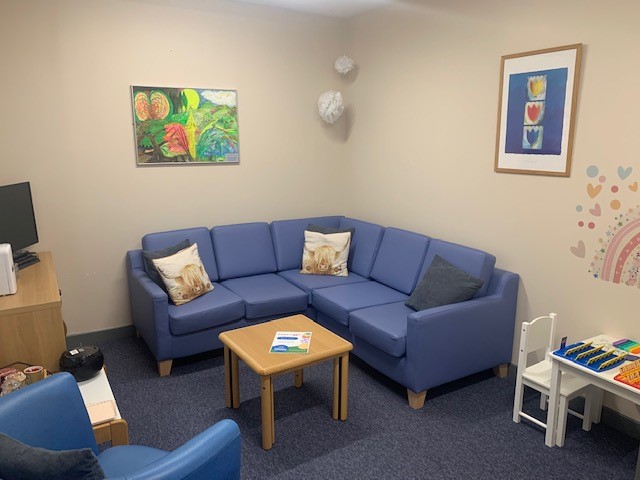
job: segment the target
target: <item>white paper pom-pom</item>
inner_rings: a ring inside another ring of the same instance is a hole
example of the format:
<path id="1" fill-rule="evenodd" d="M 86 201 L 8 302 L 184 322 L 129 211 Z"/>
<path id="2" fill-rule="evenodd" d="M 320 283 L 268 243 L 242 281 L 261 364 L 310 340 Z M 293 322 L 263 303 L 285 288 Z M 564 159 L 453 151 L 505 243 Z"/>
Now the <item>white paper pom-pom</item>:
<path id="1" fill-rule="evenodd" d="M 348 57 L 343 55 L 336 60 L 335 65 L 335 69 L 341 74 L 345 75 L 351 71 L 354 67 L 354 61 Z"/>
<path id="2" fill-rule="evenodd" d="M 321 117 L 326 123 L 333 124 L 338 120 L 344 111 L 344 106 L 341 94 L 342 93 L 330 90 L 321 94 L 318 99 L 318 109 Z"/>

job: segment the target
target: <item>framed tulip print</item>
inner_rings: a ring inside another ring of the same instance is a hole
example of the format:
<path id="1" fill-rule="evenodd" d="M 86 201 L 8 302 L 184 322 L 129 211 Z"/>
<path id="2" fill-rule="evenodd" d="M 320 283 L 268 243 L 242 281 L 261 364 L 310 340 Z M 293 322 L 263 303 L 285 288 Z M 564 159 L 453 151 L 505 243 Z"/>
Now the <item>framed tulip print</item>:
<path id="1" fill-rule="evenodd" d="M 494 171 L 499 172 L 559 176 L 568 177 L 570 173 L 573 135 L 580 69 L 582 44 L 575 44 L 565 46 L 502 56 L 501 65 L 495 160 Z"/>

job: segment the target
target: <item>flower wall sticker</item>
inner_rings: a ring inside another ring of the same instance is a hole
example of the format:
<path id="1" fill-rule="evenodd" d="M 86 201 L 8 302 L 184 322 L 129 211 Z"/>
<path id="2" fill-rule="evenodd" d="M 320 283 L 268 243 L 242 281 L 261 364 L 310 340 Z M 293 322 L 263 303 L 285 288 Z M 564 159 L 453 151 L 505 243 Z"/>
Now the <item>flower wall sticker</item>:
<path id="1" fill-rule="evenodd" d="M 602 175 L 598 166 L 592 165 L 585 170 L 589 179 L 586 185 L 586 205 L 576 205 L 576 211 L 579 215 L 577 227 L 596 233 L 600 230 L 597 240 L 594 244 L 594 255 L 586 260 L 591 261 L 588 271 L 593 278 L 624 285 L 640 288 L 640 205 L 625 207 L 627 200 L 638 191 L 638 181 L 631 178 L 633 167 L 618 167 L 611 183 L 607 181 L 607 175 Z M 585 241 L 579 240 L 576 246 L 571 246 L 570 250 L 574 256 L 585 259 L 586 254 Z"/>

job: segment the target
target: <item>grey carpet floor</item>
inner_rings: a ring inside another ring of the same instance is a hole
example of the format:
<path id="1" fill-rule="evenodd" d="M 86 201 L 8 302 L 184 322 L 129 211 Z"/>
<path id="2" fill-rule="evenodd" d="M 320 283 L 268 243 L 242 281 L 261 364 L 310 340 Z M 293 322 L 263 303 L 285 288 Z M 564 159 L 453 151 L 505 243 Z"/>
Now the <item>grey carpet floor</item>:
<path id="1" fill-rule="evenodd" d="M 500 379 L 486 372 L 429 391 L 424 408 L 415 411 L 408 406 L 404 389 L 353 357 L 350 364 L 348 418 L 345 422 L 331 419 L 332 393 L 332 367 L 329 362 L 305 369 L 303 388 L 294 388 L 292 375 L 277 377 L 275 383 L 275 445 L 269 452 L 261 449 L 259 378 L 240 362 L 241 405 L 238 410 L 225 408 L 223 360 L 220 351 L 175 361 L 170 377 L 159 378 L 153 358 L 142 340 L 132 338 L 101 343 L 109 379 L 121 413 L 129 425 L 130 442 L 165 449 L 174 449 L 215 422 L 229 417 L 239 424 L 242 436 L 242 479 L 249 479 L 560 479 L 633 479 L 639 441 L 605 424 L 595 424 L 590 432 L 583 432 L 580 419 L 570 416 L 564 448 L 549 448 L 544 445 L 544 430 L 526 421 L 517 424 L 512 421 L 514 378 Z M 525 411 L 543 420 L 545 414 L 538 409 L 539 396 L 529 389 L 525 396 Z"/>

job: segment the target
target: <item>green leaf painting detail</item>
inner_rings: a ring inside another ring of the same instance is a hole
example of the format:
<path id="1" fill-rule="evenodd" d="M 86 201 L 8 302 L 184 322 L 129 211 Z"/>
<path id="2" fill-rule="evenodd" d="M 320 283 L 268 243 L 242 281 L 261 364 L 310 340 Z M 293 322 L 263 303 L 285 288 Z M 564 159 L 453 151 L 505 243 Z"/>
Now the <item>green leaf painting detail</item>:
<path id="1" fill-rule="evenodd" d="M 139 87 L 134 85 L 132 92 L 138 164 L 187 163 L 238 163 L 239 153 L 239 142 L 237 108 L 237 92 L 232 90 L 197 89 L 187 88 Z"/>

